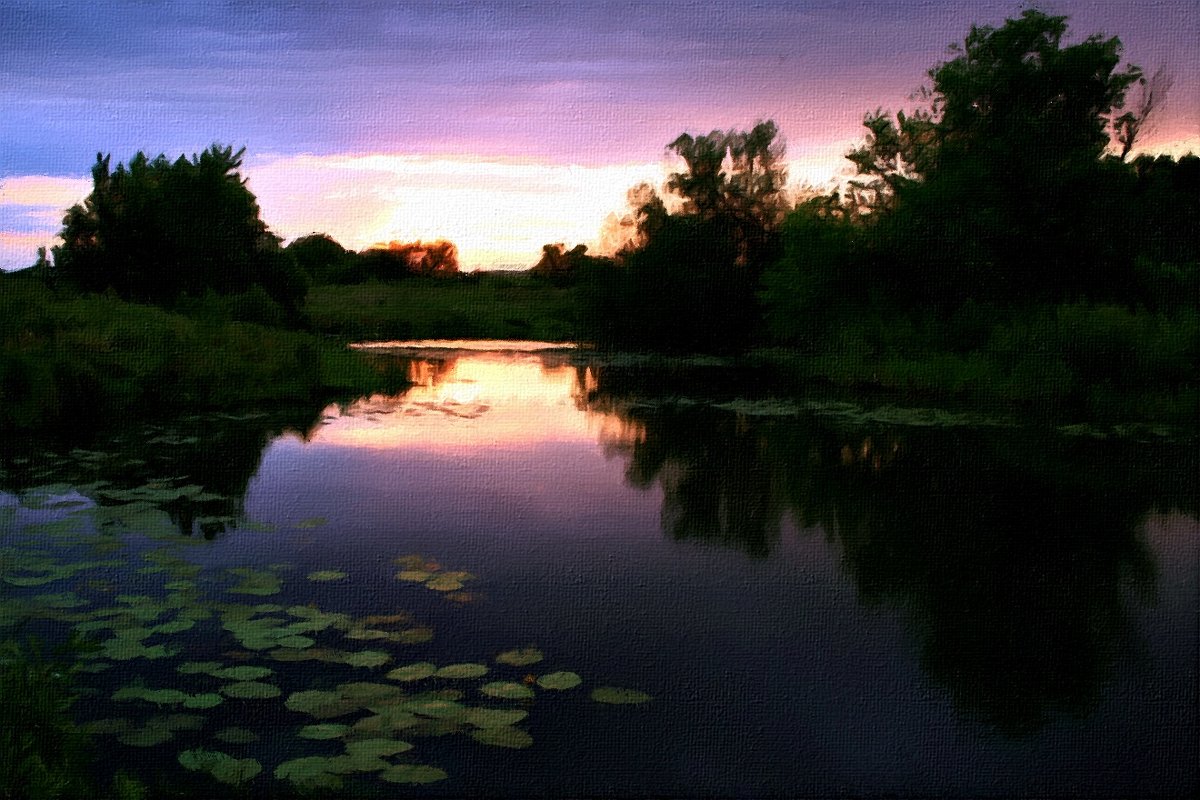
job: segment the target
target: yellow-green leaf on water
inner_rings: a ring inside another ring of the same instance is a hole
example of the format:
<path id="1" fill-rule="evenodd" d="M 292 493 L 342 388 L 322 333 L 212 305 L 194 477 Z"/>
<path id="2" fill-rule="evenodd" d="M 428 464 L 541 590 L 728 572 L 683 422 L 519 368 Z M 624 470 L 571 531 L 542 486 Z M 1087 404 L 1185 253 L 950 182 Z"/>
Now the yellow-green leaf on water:
<path id="1" fill-rule="evenodd" d="M 376 758 L 398 754 L 413 749 L 413 745 L 405 741 L 382 738 L 369 739 L 347 742 L 345 746 L 346 754 L 356 758 Z"/>
<path id="2" fill-rule="evenodd" d="M 437 575 L 424 582 L 424 585 L 428 588 L 436 591 L 447 592 L 458 590 L 463 588 L 463 582 L 447 575 Z"/>
<path id="3" fill-rule="evenodd" d="M 424 582 L 433 577 L 434 573 L 418 569 L 409 569 L 396 573 L 395 578 L 398 580 L 414 582 Z"/>
<path id="4" fill-rule="evenodd" d="M 609 704 L 638 704 L 650 701 L 653 697 L 640 691 L 623 688 L 605 686 L 595 689 L 591 694 L 591 699 L 597 702 Z"/>
<path id="5" fill-rule="evenodd" d="M 341 580 L 347 577 L 347 573 L 334 569 L 328 570 L 321 570 L 310 572 L 307 576 L 308 580 L 316 582 L 329 582 Z"/>
<path id="6" fill-rule="evenodd" d="M 395 702 L 405 698 L 405 694 L 402 689 L 393 685 L 360 681 L 343 683 L 335 688 L 345 700 L 357 702 L 364 707 Z"/>
<path id="7" fill-rule="evenodd" d="M 540 687 L 551 690 L 565 690 L 573 688 L 581 684 L 582 680 L 579 675 L 573 672 L 565 671 L 561 671 L 544 675 L 538 678 L 537 682 Z"/>
<path id="8" fill-rule="evenodd" d="M 433 633 L 432 629 L 423 627 L 411 628 L 398 632 L 395 640 L 404 644 L 417 644 L 427 642 L 433 638 Z"/>
<path id="9" fill-rule="evenodd" d="M 356 702 L 348 701 L 336 692 L 317 690 L 306 690 L 291 694 L 285 702 L 285 707 L 290 710 L 308 714 L 313 717 L 320 719 L 333 718 L 351 713 L 361 708 Z"/>
<path id="10" fill-rule="evenodd" d="M 200 693 L 190 696 L 182 702 L 183 707 L 198 710 L 211 708 L 221 704 L 225 700 L 221 695 L 214 693 Z"/>
<path id="11" fill-rule="evenodd" d="M 261 764 L 253 759 L 238 759 L 219 751 L 209 751 L 198 748 L 181 752 L 178 757 L 179 763 L 189 770 L 207 772 L 220 782 L 237 785 L 251 779 L 261 772 Z"/>
<path id="12" fill-rule="evenodd" d="M 421 716 L 441 719 L 460 718 L 467 714 L 468 708 L 454 701 L 433 698 L 415 699 L 403 703 L 398 706 L 399 710 L 408 711 Z"/>
<path id="13" fill-rule="evenodd" d="M 422 719 L 407 711 L 381 706 L 371 709 L 374 713 L 355 722 L 351 727 L 352 732 L 357 735 L 374 737 L 414 727 L 421 723 Z"/>
<path id="14" fill-rule="evenodd" d="M 520 709 L 501 709 L 478 707 L 469 710 L 464 716 L 464 720 L 479 728 L 491 728 L 511 726 L 525 718 L 529 713 Z"/>
<path id="15" fill-rule="evenodd" d="M 444 666 L 437 670 L 434 674 L 435 677 L 451 679 L 467 679 L 480 677 L 484 675 L 489 671 L 486 665 L 474 663 L 463 663 Z"/>
<path id="16" fill-rule="evenodd" d="M 349 727 L 348 725 L 336 723 L 320 723 L 305 726 L 300 729 L 297 735 L 301 738 L 317 740 L 335 739 L 340 737 L 345 734 Z"/>
<path id="17" fill-rule="evenodd" d="M 543 653 L 539 649 L 532 647 L 527 647 L 507 651 L 500 653 L 495 659 L 498 663 L 515 666 L 524 666 L 542 661 L 544 657 Z"/>
<path id="18" fill-rule="evenodd" d="M 220 662 L 211 661 L 201 662 L 193 662 L 189 661 L 178 664 L 175 670 L 181 674 L 211 674 L 225 666 Z"/>
<path id="19" fill-rule="evenodd" d="M 243 699 L 270 699 L 278 696 L 282 693 L 279 688 L 273 685 L 261 683 L 256 681 L 243 681 L 224 685 L 219 690 L 224 694 L 232 698 Z"/>
<path id="20" fill-rule="evenodd" d="M 307 756 L 283 762 L 274 771 L 274 777 L 283 780 L 288 780 L 302 788 L 309 789 L 321 788 L 338 790 L 342 785 L 342 779 L 338 775 L 331 773 L 332 758 L 324 756 Z"/>
<path id="21" fill-rule="evenodd" d="M 480 691 L 485 694 L 494 697 L 506 699 L 523 699 L 532 698 L 534 695 L 533 691 L 523 684 L 514 682 L 489 682 L 480 687 Z"/>
<path id="22" fill-rule="evenodd" d="M 526 731 L 511 727 L 490 727 L 475 730 L 471 732 L 472 738 L 484 744 L 514 749 L 522 749 L 528 747 L 533 743 L 533 739 Z"/>
<path id="23" fill-rule="evenodd" d="M 410 764 L 402 764 L 392 766 L 380 773 L 379 778 L 390 783 L 425 784 L 442 780 L 448 777 L 447 773 L 439 768 L 426 765 Z"/>
<path id="24" fill-rule="evenodd" d="M 273 670 L 269 668 L 257 666 L 241 665 L 216 670 L 210 673 L 214 677 L 237 681 L 252 681 L 266 677 L 273 674 Z"/>
<path id="25" fill-rule="evenodd" d="M 371 668 L 380 666 L 391 660 L 391 656 L 387 652 L 366 650 L 357 652 L 349 653 L 342 659 L 343 663 L 356 667 L 360 667 Z"/>
<path id="26" fill-rule="evenodd" d="M 292 649 L 304 649 L 315 645 L 315 640 L 309 637 L 298 635 L 287 636 L 274 640 L 273 644 L 283 648 Z M 259 649 L 269 649 L 270 643 L 267 646 Z"/>
<path id="27" fill-rule="evenodd" d="M 301 520 L 294 526 L 299 529 L 311 529 L 324 526 L 328 523 L 328 519 L 324 517 L 312 517 Z"/>
<path id="28" fill-rule="evenodd" d="M 130 686 L 118 690 L 112 695 L 112 699 L 117 701 L 134 700 L 142 700 L 160 705 L 168 705 L 181 703 L 190 696 L 179 690 L 167 688 L 157 689 L 151 689 L 141 686 Z"/>

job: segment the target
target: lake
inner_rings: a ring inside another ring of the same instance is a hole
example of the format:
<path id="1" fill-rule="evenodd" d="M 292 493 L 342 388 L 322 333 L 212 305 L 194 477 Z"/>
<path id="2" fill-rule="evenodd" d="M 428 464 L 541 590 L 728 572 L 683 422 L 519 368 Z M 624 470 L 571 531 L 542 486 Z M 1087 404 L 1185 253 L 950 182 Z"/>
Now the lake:
<path id="1" fill-rule="evenodd" d="M 1195 432 L 1025 424 L 951 411 L 777 394 L 762 372 L 728 360 L 593 354 L 561 346 L 427 342 L 371 346 L 380 358 L 401 359 L 414 382 L 410 391 L 324 407 L 109 422 L 87 433 L 62 431 L 55 441 L 5 441 L 0 486 L 0 628 L 7 638 L 87 636 L 77 679 L 85 694 L 76 709 L 103 749 L 102 773 L 125 768 L 149 783 L 260 795 L 390 796 L 1187 796 L 1198 789 L 1200 533 Z"/>

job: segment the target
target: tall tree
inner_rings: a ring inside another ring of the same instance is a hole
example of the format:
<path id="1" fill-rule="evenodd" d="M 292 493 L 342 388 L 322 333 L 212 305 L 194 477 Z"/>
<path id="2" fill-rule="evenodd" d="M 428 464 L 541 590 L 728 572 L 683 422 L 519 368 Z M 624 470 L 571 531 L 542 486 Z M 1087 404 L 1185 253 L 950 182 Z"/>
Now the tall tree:
<path id="1" fill-rule="evenodd" d="M 1104 158 L 1113 128 L 1123 130 L 1120 116 L 1128 89 L 1143 77 L 1135 66 L 1120 68 L 1121 40 L 1094 36 L 1066 46 L 1067 18 L 1028 9 L 999 28 L 975 25 L 951 59 L 930 69 L 929 108 L 894 119 L 879 112 L 866 116 L 867 142 L 847 155 L 863 177 L 851 188 L 859 212 L 890 211 L 887 248 L 912 256 L 894 283 L 920 287 L 924 296 L 953 302 L 971 296 L 994 292 L 1012 297 L 1060 297 L 1103 285 L 1117 288 L 1119 265 L 1125 258 L 1114 238 L 1105 236 L 1105 220 L 1112 211 L 1102 200 L 1112 182 L 1122 180 Z"/>
<path id="2" fill-rule="evenodd" d="M 305 285 L 279 247 L 279 241 L 260 218 L 258 203 L 238 171 L 245 151 L 215 145 L 200 154 L 170 162 L 162 154 L 152 160 L 140 151 L 129 162 L 110 169 L 111 156 L 99 154 L 92 170 L 93 190 L 83 203 L 69 209 L 64 219 L 63 244 L 54 249 L 55 269 L 84 290 L 113 290 L 125 298 L 164 303 L 184 295 L 200 295 L 210 290 L 223 294 L 243 292 L 257 285 L 283 305 L 293 308 L 303 297 Z"/>

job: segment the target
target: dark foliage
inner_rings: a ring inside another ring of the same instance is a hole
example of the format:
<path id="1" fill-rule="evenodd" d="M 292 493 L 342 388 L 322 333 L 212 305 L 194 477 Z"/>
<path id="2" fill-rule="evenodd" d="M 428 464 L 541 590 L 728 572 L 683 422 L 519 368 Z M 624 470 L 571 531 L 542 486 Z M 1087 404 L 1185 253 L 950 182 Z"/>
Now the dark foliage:
<path id="1" fill-rule="evenodd" d="M 200 296 L 209 291 L 231 296 L 258 287 L 290 313 L 300 305 L 306 284 L 259 216 L 257 201 L 238 172 L 243 153 L 214 145 L 200 155 L 169 162 L 163 154 L 152 160 L 142 153 L 110 170 L 110 156 L 98 154 L 92 173 L 94 189 L 82 205 L 73 206 L 64 217 L 63 245 L 54 249 L 55 272 L 85 291 L 113 291 L 121 298 L 170 305 L 183 296 Z"/>
<path id="2" fill-rule="evenodd" d="M 636 221 L 636 238 L 617 255 L 616 264 L 607 270 L 599 264 L 588 270 L 581 291 L 581 324 L 585 335 L 600 345 L 714 352 L 733 351 L 745 347 L 755 335 L 761 315 L 755 295 L 762 270 L 778 256 L 778 226 L 786 206 L 782 191 L 786 175 L 782 164 L 783 148 L 773 122 L 760 122 L 750 132 L 716 131 L 699 137 L 683 134 L 668 146 L 684 161 L 685 170 L 671 175 L 666 185 L 683 203 L 678 213 L 668 213 L 665 203 L 648 187 L 637 187 L 629 194 Z"/>

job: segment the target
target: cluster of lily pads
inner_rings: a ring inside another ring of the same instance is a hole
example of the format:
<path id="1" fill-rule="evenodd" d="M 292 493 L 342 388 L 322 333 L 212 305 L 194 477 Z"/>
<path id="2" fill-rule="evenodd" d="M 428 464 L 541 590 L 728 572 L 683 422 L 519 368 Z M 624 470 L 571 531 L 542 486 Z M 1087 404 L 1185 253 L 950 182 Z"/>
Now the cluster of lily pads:
<path id="1" fill-rule="evenodd" d="M 106 499 L 122 501 L 104 506 L 62 487 L 48 487 L 0 509 L 0 601 L 0 630 L 33 618 L 63 624 L 96 642 L 77 667 L 86 690 L 108 698 L 107 707 L 130 713 L 88 722 L 88 730 L 134 748 L 176 747 L 179 766 L 227 784 L 242 784 L 266 774 L 306 790 L 338 788 L 348 779 L 417 784 L 446 779 L 447 771 L 414 758 L 422 737 L 460 735 L 486 746 L 521 750 L 534 744 L 532 735 L 522 726 L 540 697 L 585 690 L 582 676 L 566 669 L 540 669 L 546 655 L 533 645 L 507 650 L 486 661 L 431 662 L 397 659 L 402 648 L 430 641 L 434 632 L 405 611 L 359 616 L 308 605 L 268 602 L 285 588 L 329 593 L 350 574 L 338 567 L 292 576 L 286 564 L 203 568 L 185 558 L 183 548 L 204 544 L 178 535 L 165 536 L 164 512 L 155 504 L 178 492 L 203 498 L 197 489 L 145 489 Z M 475 575 L 444 569 L 434 560 L 413 554 L 396 559 L 399 580 L 454 600 Z M 303 719 L 270 735 L 293 734 L 297 755 L 266 769 L 253 750 L 263 721 L 287 720 L 288 712 Z M 597 703 L 636 704 L 652 699 L 636 690 L 596 685 L 589 695 Z M 319 685 L 294 690 L 291 662 L 320 662 Z M 222 705 L 225 724 L 203 741 L 210 719 L 203 713 Z M 199 641 L 211 653 L 216 641 L 224 660 L 190 660 Z M 165 679 L 160 665 L 174 660 L 174 679 Z M 102 536 L 115 527 L 140 536 Z M 134 572 L 137 593 L 121 592 Z M 126 681 L 118 687 L 108 675 L 118 674 Z M 196 629 L 185 641 L 175 638 Z"/>

